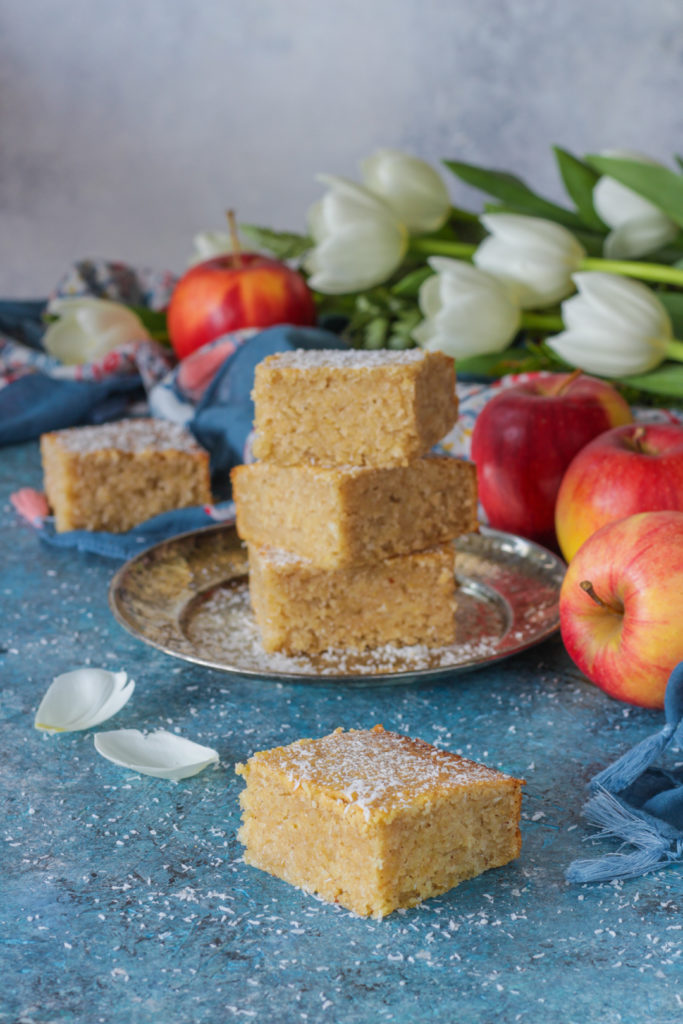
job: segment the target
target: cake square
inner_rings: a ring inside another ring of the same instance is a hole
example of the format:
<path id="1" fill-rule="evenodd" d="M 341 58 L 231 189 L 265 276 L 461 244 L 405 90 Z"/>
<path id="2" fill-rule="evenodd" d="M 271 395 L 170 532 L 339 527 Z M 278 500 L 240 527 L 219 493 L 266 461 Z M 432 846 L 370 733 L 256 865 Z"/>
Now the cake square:
<path id="1" fill-rule="evenodd" d="M 77 427 L 43 434 L 40 440 L 46 497 L 54 513 L 56 532 L 80 529 L 95 531 L 123 532 L 159 513 L 211 502 L 209 455 L 185 428 L 165 420 L 141 418 L 90 426 Z"/>
<path id="2" fill-rule="evenodd" d="M 322 568 L 338 568 L 376 561 L 433 547 L 478 528 L 476 472 L 474 464 L 448 457 L 425 456 L 405 466 L 389 467 L 362 466 L 328 467 L 307 465 L 282 467 L 266 462 L 236 467 L 230 472 L 236 509 L 236 525 L 239 536 L 257 546 L 270 546 L 291 552 Z"/>
<path id="3" fill-rule="evenodd" d="M 363 916 L 382 917 L 397 909 L 411 907 L 489 869 L 499 867 L 518 857 L 521 849 L 520 818 L 523 781 L 418 740 L 376 727 L 370 730 L 338 730 L 320 739 L 302 739 L 287 746 L 259 752 L 235 769 L 247 784 L 239 799 L 243 813 L 238 838 L 245 847 L 245 862 Z"/>
<path id="4" fill-rule="evenodd" d="M 338 647 L 356 651 L 388 644 L 443 646 L 454 642 L 456 634 L 455 608 L 454 548 L 450 542 L 425 551 L 404 555 L 374 563 L 337 569 L 321 569 L 289 552 L 248 545 L 250 599 L 264 649 L 292 654 L 303 653 L 311 654 Z"/>
<path id="5" fill-rule="evenodd" d="M 256 458 L 284 465 L 304 463 L 347 465 L 404 465 L 425 453 L 453 427 L 457 417 L 454 360 L 442 353 L 414 349 L 402 351 L 328 350 L 298 350 L 271 355 L 257 365 L 254 378 L 255 428 L 254 453 Z"/>

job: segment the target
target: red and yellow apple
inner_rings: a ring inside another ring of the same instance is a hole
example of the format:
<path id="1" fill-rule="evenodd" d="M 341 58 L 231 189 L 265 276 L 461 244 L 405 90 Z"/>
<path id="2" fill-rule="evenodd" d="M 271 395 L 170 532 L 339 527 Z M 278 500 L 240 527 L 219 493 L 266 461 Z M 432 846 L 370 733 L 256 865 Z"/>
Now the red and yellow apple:
<path id="1" fill-rule="evenodd" d="M 298 272 L 279 261 L 256 253 L 238 252 L 216 256 L 194 266 L 183 275 L 175 286 L 167 312 L 167 322 L 170 341 L 179 360 L 207 343 L 228 332 L 250 327 L 263 328 L 281 323 L 308 326 L 315 322 L 316 313 L 312 295 L 304 279 Z"/>
<path id="2" fill-rule="evenodd" d="M 531 379 L 526 382 L 504 388 L 484 406 L 476 421 L 472 438 L 471 455 L 476 464 L 480 500 L 492 527 L 530 538 L 547 547 L 556 548 L 554 516 L 556 498 L 564 472 L 575 454 L 597 435 L 618 424 L 631 423 L 632 417 L 628 404 L 609 383 L 576 372 L 571 374 L 552 374 Z"/>
<path id="3" fill-rule="evenodd" d="M 670 509 L 683 511 L 683 426 L 670 423 L 620 426 L 605 432 L 581 449 L 566 470 L 558 494 L 555 515 L 555 526 L 561 550 L 566 560 L 570 561 L 585 540 L 605 523 L 640 512 Z"/>
<path id="4" fill-rule="evenodd" d="M 594 683 L 612 697 L 648 708 L 663 708 L 666 685 L 672 670 L 683 658 L 683 511 L 660 511 L 641 513 L 608 523 L 590 536 L 570 564 L 561 588 L 559 607 L 561 635 L 568 653 L 580 670 Z"/>

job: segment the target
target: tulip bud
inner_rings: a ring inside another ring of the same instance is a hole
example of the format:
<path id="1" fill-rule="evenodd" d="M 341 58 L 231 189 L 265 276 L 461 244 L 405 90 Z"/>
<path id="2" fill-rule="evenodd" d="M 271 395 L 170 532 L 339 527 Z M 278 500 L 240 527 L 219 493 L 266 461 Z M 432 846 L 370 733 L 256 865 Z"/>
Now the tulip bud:
<path id="1" fill-rule="evenodd" d="M 671 241 L 678 232 L 678 227 L 654 204 L 607 174 L 598 180 L 593 190 L 593 205 L 601 220 L 612 229 L 604 241 L 604 256 L 611 259 L 637 258 L 654 251 Z M 654 166 L 663 166 L 642 153 L 626 150 L 604 151 L 603 156 L 625 159 Z"/>
<path id="2" fill-rule="evenodd" d="M 47 311 L 57 315 L 58 319 L 48 325 L 43 340 L 43 346 L 48 353 L 65 365 L 72 365 L 91 362 L 104 356 L 115 348 L 130 342 L 149 339 L 150 335 L 137 315 L 127 307 L 117 302 L 94 298 L 66 298 L 52 300 Z"/>
<path id="3" fill-rule="evenodd" d="M 430 351 L 442 351 L 456 358 L 461 358 L 503 351 L 510 343 L 519 329 L 521 317 L 520 309 L 513 292 L 504 282 L 467 263 L 443 257 L 433 257 L 427 262 L 437 273 L 424 282 L 419 291 L 419 306 L 425 318 L 412 332 L 412 336 L 419 346 Z"/>
<path id="4" fill-rule="evenodd" d="M 447 220 L 451 205 L 447 188 L 437 171 L 424 161 L 414 156 L 392 149 L 384 148 L 378 150 L 360 164 L 365 187 L 386 202 L 411 233 L 419 234 L 438 230 Z"/>
<path id="5" fill-rule="evenodd" d="M 189 267 L 217 256 L 233 252 L 233 242 L 229 232 L 205 231 L 195 235 L 193 239 L 194 249 L 188 261 Z"/>
<path id="6" fill-rule="evenodd" d="M 567 296 L 573 289 L 571 276 L 578 268 L 586 252 L 567 228 L 548 220 L 521 215 L 500 213 L 483 215 L 480 220 L 490 233 L 477 248 L 473 258 L 476 266 L 515 287 L 521 308 L 532 308 L 550 305 Z"/>
<path id="7" fill-rule="evenodd" d="M 406 229 L 387 204 L 364 188 L 346 179 L 331 175 L 321 175 L 318 179 L 329 185 L 329 192 L 309 210 L 309 230 L 315 244 L 303 264 L 310 275 L 309 284 L 311 288 L 326 294 L 340 294 L 360 291 L 381 284 L 398 268 L 406 252 L 408 238 Z"/>
<path id="8" fill-rule="evenodd" d="M 546 340 L 549 347 L 568 363 L 587 372 L 610 378 L 616 378 L 647 372 L 660 364 L 667 354 L 668 344 L 673 335 L 671 321 L 664 306 L 647 286 L 633 280 L 601 272 L 585 272 L 573 275 L 579 293 L 562 304 L 562 314 L 566 330 Z"/>

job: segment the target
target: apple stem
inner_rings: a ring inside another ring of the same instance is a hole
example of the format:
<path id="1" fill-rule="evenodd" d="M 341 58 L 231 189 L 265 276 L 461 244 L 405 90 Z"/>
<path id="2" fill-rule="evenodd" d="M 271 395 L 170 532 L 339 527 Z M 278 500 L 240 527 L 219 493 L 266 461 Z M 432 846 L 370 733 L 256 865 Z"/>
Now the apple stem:
<path id="1" fill-rule="evenodd" d="M 596 604 L 611 611 L 616 614 L 621 615 L 623 610 L 603 600 L 596 592 L 591 581 L 585 580 L 580 582 L 580 586 Z"/>
<path id="2" fill-rule="evenodd" d="M 643 439 L 646 435 L 646 431 L 644 426 L 637 426 L 630 438 L 634 451 L 640 454 L 646 454 L 646 451 L 642 443 Z"/>
<path id="3" fill-rule="evenodd" d="M 564 393 L 568 388 L 583 372 L 580 368 L 577 368 L 567 377 L 558 384 L 550 391 L 546 393 L 555 397 Z"/>
<path id="4" fill-rule="evenodd" d="M 236 268 L 242 267 L 243 262 L 241 244 L 239 240 L 237 224 L 234 210 L 231 209 L 226 212 L 233 253 L 232 254 Z"/>

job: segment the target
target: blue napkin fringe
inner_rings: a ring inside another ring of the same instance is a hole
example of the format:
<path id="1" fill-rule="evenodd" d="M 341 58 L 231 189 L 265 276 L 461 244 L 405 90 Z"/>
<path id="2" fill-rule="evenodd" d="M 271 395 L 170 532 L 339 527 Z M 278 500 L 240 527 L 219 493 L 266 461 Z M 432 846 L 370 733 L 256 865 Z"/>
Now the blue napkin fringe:
<path id="1" fill-rule="evenodd" d="M 594 778 L 589 785 L 591 796 L 584 808 L 584 813 L 590 823 L 601 828 L 598 837 L 620 838 L 624 847 L 635 848 L 629 852 L 618 851 L 593 859 L 577 859 L 569 865 L 565 875 L 568 881 L 577 883 L 632 878 L 683 860 L 683 771 L 664 771 L 652 765 L 672 741 L 678 745 L 683 739 L 683 662 L 674 668 L 668 681 L 665 696 L 665 711 L 666 723 L 661 730 L 639 743 Z"/>
<path id="2" fill-rule="evenodd" d="M 625 844 L 636 848 L 630 853 L 619 852 L 606 854 L 602 858 L 578 860 L 571 863 L 566 873 L 568 882 L 579 883 L 631 878 L 663 867 L 683 858 L 683 840 L 678 832 L 661 820 L 636 810 L 605 789 L 601 789 L 585 804 L 584 813 L 590 823 L 600 828 L 597 838 L 619 838 Z"/>

